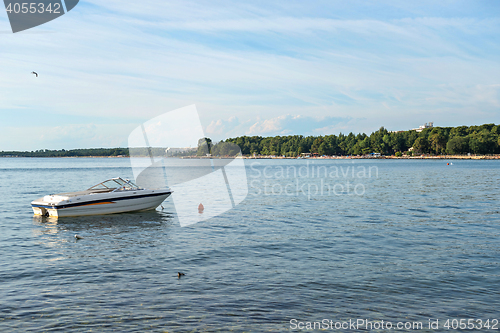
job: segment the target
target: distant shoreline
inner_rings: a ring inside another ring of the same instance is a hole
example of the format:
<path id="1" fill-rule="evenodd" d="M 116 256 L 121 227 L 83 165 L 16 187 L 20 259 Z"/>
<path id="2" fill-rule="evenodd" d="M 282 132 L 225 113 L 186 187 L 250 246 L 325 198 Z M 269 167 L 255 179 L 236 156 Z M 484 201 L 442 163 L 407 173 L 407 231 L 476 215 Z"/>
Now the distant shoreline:
<path id="1" fill-rule="evenodd" d="M 500 159 L 500 154 L 498 155 L 440 155 L 402 156 L 397 156 L 391 155 L 375 157 L 365 156 L 324 156 L 304 157 L 300 158 L 294 157 L 264 156 L 242 156 L 241 159 L 265 159 L 288 160 L 306 159 L 309 160 L 324 160 L 337 159 L 346 160 L 350 159 L 377 160 L 420 160 L 424 159 L 435 160 L 444 160 L 448 159 L 459 160 L 496 160 Z M 9 155 L 7 156 L 0 156 L 0 158 L 64 158 L 68 159 L 91 158 L 129 158 L 129 156 L 55 156 L 45 157 L 13 156 Z M 196 157 L 174 157 L 172 158 L 187 159 L 233 159 L 236 158 L 231 156 L 211 157 Z M 147 156 L 141 156 L 139 157 L 150 158 Z"/>
<path id="2" fill-rule="evenodd" d="M 8 155 L 4 156 L 0 155 L 0 158 L 45 158 L 43 159 L 50 158 L 129 158 L 129 156 L 14 156 Z"/>
<path id="3" fill-rule="evenodd" d="M 337 156 L 315 157 L 302 158 L 284 157 L 241 157 L 244 159 L 308 159 L 316 160 L 339 159 L 352 159 L 375 160 L 413 160 L 415 159 L 420 160 L 424 159 L 435 160 L 439 159 L 440 160 L 450 159 L 459 160 L 495 160 L 500 159 L 500 155 L 489 156 L 489 155 L 464 156 L 448 155 L 443 155 L 441 156 L 408 156 L 404 157 L 390 156 L 370 157 L 364 156 Z"/>

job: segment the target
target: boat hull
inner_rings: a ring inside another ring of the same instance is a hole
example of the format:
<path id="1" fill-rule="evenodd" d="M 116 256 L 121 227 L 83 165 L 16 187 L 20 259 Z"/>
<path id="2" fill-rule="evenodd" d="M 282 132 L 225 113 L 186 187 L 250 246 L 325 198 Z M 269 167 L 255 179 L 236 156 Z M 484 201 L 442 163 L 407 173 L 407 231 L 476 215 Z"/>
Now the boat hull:
<path id="1" fill-rule="evenodd" d="M 170 191 L 166 192 L 159 192 L 152 194 L 137 196 L 119 197 L 79 202 L 70 204 L 58 205 L 53 205 L 38 201 L 32 202 L 32 208 L 35 215 L 55 217 L 83 216 L 111 214 L 129 212 L 151 210 L 156 209 L 167 197 L 171 195 Z"/>

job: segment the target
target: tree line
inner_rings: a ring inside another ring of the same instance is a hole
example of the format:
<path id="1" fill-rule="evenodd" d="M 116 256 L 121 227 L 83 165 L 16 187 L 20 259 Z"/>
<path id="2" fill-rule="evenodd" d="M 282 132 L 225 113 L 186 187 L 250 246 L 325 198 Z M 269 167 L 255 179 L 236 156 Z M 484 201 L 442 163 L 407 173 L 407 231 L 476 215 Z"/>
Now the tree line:
<path id="1" fill-rule="evenodd" d="M 389 131 L 383 127 L 369 135 L 365 134 L 346 134 L 318 136 L 307 136 L 297 135 L 266 137 L 258 136 L 244 136 L 227 139 L 214 144 L 210 138 L 203 138 L 199 140 L 197 149 L 175 152 L 168 155 L 172 156 L 205 156 L 209 153 L 213 156 L 234 156 L 239 152 L 238 145 L 243 155 L 257 155 L 294 157 L 305 153 L 331 156 L 362 155 L 373 153 L 379 153 L 385 155 L 394 155 L 431 154 L 435 155 L 450 154 L 500 154 L 500 125 L 486 124 L 478 126 L 440 127 L 425 128 L 420 133 L 415 130 L 401 131 Z M 0 156 L 39 157 L 74 157 L 97 156 L 129 156 L 129 148 L 93 148 L 89 149 L 58 150 L 16 151 L 1 151 Z M 135 148 L 134 156 L 160 156 L 167 155 L 165 148 Z"/>
<path id="2" fill-rule="evenodd" d="M 391 132 L 383 127 L 369 135 L 365 134 L 346 134 L 319 136 L 306 136 L 298 135 L 269 137 L 253 136 L 245 136 L 228 139 L 220 143 L 230 143 L 238 145 L 241 149 L 243 155 L 270 155 L 292 157 L 305 153 L 324 155 L 363 155 L 373 153 L 379 153 L 385 155 L 393 155 L 432 154 L 436 155 L 447 154 L 500 154 L 500 126 L 493 124 L 485 124 L 480 126 L 438 127 L 427 128 L 419 132 L 414 130 Z"/>
<path id="3" fill-rule="evenodd" d="M 0 156 L 4 157 L 8 156 L 27 157 L 81 157 L 98 156 L 102 157 L 113 156 L 128 156 L 129 152 L 127 148 L 92 148 L 88 149 L 79 149 L 67 150 L 63 149 L 59 150 L 51 150 L 45 149 L 33 151 L 1 151 Z"/>

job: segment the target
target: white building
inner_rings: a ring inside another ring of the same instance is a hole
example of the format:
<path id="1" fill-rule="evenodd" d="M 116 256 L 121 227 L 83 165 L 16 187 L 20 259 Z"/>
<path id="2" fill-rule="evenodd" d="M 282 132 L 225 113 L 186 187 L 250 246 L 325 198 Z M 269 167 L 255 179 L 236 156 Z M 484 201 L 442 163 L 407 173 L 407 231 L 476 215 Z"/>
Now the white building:
<path id="1" fill-rule="evenodd" d="M 419 126 L 419 128 L 411 129 L 416 131 L 418 132 L 422 132 L 424 129 L 428 128 L 432 128 L 433 126 L 433 122 L 428 122 L 430 123 L 426 123 L 423 125 Z"/>

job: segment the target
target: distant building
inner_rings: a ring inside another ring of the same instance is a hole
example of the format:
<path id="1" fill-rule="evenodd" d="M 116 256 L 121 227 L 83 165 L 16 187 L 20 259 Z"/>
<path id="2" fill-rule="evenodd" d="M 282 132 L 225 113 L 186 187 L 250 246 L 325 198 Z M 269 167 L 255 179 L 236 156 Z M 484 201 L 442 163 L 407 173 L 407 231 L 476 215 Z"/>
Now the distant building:
<path id="1" fill-rule="evenodd" d="M 186 147 L 183 147 L 179 148 L 168 148 L 165 150 L 166 156 L 175 156 L 175 155 L 184 153 L 189 152 L 193 152 L 198 150 L 198 148 Z"/>
<path id="2" fill-rule="evenodd" d="M 430 123 L 426 123 L 423 125 L 419 126 L 419 128 L 411 129 L 416 131 L 418 132 L 422 132 L 424 129 L 428 128 L 432 128 L 433 126 L 433 122 L 428 122 Z"/>

